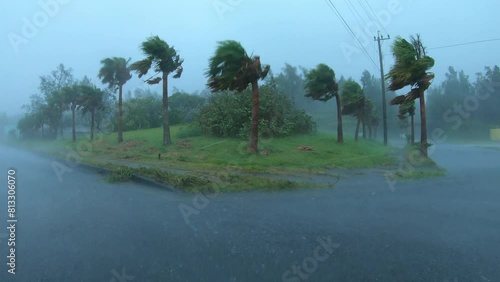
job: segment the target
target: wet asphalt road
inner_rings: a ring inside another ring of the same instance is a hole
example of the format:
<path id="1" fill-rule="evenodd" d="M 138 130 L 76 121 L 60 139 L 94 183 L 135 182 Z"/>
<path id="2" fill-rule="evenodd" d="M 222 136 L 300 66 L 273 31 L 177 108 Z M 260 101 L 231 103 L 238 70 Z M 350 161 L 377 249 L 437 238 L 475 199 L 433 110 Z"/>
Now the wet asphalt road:
<path id="1" fill-rule="evenodd" d="M 7 168 L 16 168 L 17 201 L 16 246 L 16 275 L 7 274 L 8 234 L 6 218 L 7 184 L 1 184 L 0 201 L 1 212 L 0 227 L 0 281 L 44 281 L 65 282 L 91 281 L 114 282 L 137 281 L 215 281 L 431 281 L 445 282 L 480 281 L 500 281 L 500 150 L 462 145 L 438 145 L 432 157 L 449 171 L 449 176 L 437 179 L 395 183 L 392 190 L 381 173 L 371 171 L 342 178 L 335 189 L 320 189 L 289 192 L 258 192 L 219 195 L 209 200 L 132 183 L 115 185 L 104 182 L 102 176 L 78 167 L 74 171 L 64 174 L 61 182 L 54 172 L 51 159 L 0 146 L 0 179 L 7 183 Z"/>

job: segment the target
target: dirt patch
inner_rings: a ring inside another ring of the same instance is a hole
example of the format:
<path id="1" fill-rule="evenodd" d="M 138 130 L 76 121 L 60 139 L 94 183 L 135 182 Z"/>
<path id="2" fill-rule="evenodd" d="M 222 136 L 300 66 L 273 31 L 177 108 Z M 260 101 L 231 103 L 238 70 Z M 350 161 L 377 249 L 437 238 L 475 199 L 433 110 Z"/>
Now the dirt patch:
<path id="1" fill-rule="evenodd" d="M 137 141 L 133 140 L 131 141 L 127 141 L 122 143 L 117 146 L 117 148 L 125 150 L 129 150 L 143 145 L 146 142 L 142 141 Z"/>
<path id="2" fill-rule="evenodd" d="M 176 146 L 183 149 L 190 149 L 191 147 L 190 140 L 184 139 L 182 140 L 180 140 L 176 142 Z"/>
<path id="3" fill-rule="evenodd" d="M 297 150 L 302 151 L 313 151 L 315 150 L 311 147 L 307 146 L 301 146 L 297 147 Z"/>

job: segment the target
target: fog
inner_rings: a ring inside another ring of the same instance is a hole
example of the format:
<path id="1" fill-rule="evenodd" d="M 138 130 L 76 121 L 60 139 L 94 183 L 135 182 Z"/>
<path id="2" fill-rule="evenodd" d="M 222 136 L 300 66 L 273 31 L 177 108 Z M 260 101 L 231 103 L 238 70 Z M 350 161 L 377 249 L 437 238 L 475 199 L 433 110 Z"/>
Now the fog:
<path id="1" fill-rule="evenodd" d="M 432 48 L 462 43 L 498 38 L 497 25 L 490 22 L 500 7 L 500 3 L 492 0 L 483 1 L 479 4 L 468 1 L 371 1 L 371 6 L 375 13 L 379 14 L 383 28 L 376 27 L 377 23 L 366 15 L 359 3 L 354 0 L 352 6 L 340 1 L 336 6 L 369 54 L 365 54 L 329 6 L 322 0 L 306 1 L 292 0 L 287 2 L 258 0 L 252 1 L 207 0 L 193 1 L 145 1 L 141 2 L 54 0 L 35 1 L 2 1 L 0 32 L 4 38 L 1 42 L 3 63 L 0 89 L 2 97 L 0 112 L 5 112 L 10 116 L 22 113 L 20 107 L 29 102 L 28 96 L 38 93 L 39 76 L 48 74 L 61 63 L 73 69 L 75 78 L 81 79 L 85 74 L 96 83 L 101 58 L 117 56 L 138 60 L 142 58 L 138 46 L 149 35 L 158 35 L 176 48 L 185 60 L 183 77 L 171 81 L 170 86 L 190 92 L 204 89 L 206 81 L 204 75 L 209 57 L 213 52 L 217 41 L 228 39 L 240 41 L 248 52 L 260 55 L 263 63 L 269 64 L 276 73 L 287 63 L 311 68 L 320 63 L 328 63 L 340 75 L 357 79 L 365 68 L 378 76 L 378 51 L 373 37 L 378 29 L 394 38 L 398 35 L 406 37 L 420 32 L 430 54 L 437 61 L 432 71 L 436 74 L 435 83 L 439 83 L 450 65 L 471 75 L 499 61 L 500 53 L 496 52 L 499 42 L 489 42 L 439 49 Z M 382 44 L 386 72 L 392 64 L 389 39 Z M 129 90 L 146 85 L 135 76 L 125 87 Z"/>

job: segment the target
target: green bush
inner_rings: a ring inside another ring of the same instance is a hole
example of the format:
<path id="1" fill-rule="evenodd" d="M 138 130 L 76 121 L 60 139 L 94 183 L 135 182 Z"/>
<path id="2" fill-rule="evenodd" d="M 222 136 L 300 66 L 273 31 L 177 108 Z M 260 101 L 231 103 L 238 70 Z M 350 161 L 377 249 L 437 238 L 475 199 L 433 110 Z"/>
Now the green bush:
<path id="1" fill-rule="evenodd" d="M 107 178 L 107 181 L 111 183 L 118 183 L 125 182 L 129 181 L 132 177 L 133 173 L 133 169 L 123 166 L 116 166 L 118 167 L 113 167 L 110 173 Z"/>
<path id="2" fill-rule="evenodd" d="M 240 93 L 235 93 L 230 91 L 226 91 L 215 93 L 210 97 L 207 104 L 201 108 L 200 112 L 197 118 L 197 123 L 203 134 L 220 137 L 235 137 L 248 138 L 251 124 L 252 98 L 252 91 L 249 89 Z M 294 134 L 306 134 L 316 131 L 317 126 L 313 119 L 302 110 L 296 108 L 293 101 L 289 97 L 278 91 L 272 86 L 265 85 L 260 87 L 260 112 L 259 135 L 265 137 L 281 137 L 290 136 Z"/>

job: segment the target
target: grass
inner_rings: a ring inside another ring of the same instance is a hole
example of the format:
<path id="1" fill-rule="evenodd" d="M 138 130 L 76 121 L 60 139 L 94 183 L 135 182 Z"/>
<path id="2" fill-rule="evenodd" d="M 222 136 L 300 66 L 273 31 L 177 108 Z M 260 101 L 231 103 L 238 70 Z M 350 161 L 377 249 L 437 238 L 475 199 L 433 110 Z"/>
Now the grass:
<path id="1" fill-rule="evenodd" d="M 398 170 L 391 175 L 391 179 L 404 180 L 415 179 L 434 178 L 438 177 L 445 176 L 447 172 L 444 168 L 442 168 L 435 162 L 430 158 L 421 156 L 420 151 L 419 145 L 407 145 L 402 152 L 402 162 Z"/>
<path id="2" fill-rule="evenodd" d="M 348 135 L 344 144 L 338 144 L 334 135 L 323 133 L 271 139 L 260 139 L 259 146 L 260 155 L 247 153 L 247 140 L 200 136 L 196 129 L 174 125 L 171 129 L 173 144 L 167 147 L 162 146 L 162 129 L 160 128 L 124 132 L 124 142 L 118 145 L 116 133 L 97 136 L 91 144 L 86 138 L 80 138 L 75 144 L 69 140 L 63 140 L 42 142 L 26 141 L 20 142 L 22 146 L 42 152 L 54 154 L 64 157 L 71 151 L 76 152 L 82 162 L 102 166 L 111 163 L 120 167 L 113 167 L 108 180 L 114 182 L 128 180 L 133 174 L 144 175 L 186 190 L 195 191 L 206 189 L 210 191 L 223 190 L 275 189 L 294 188 L 305 185 L 284 179 L 255 176 L 262 172 L 278 175 L 325 174 L 328 170 L 338 168 L 362 168 L 392 165 L 395 161 L 388 148 L 379 143 L 366 140 L 353 141 Z M 129 166 L 129 171 L 119 166 Z M 218 179 L 214 183 L 213 178 Z"/>

